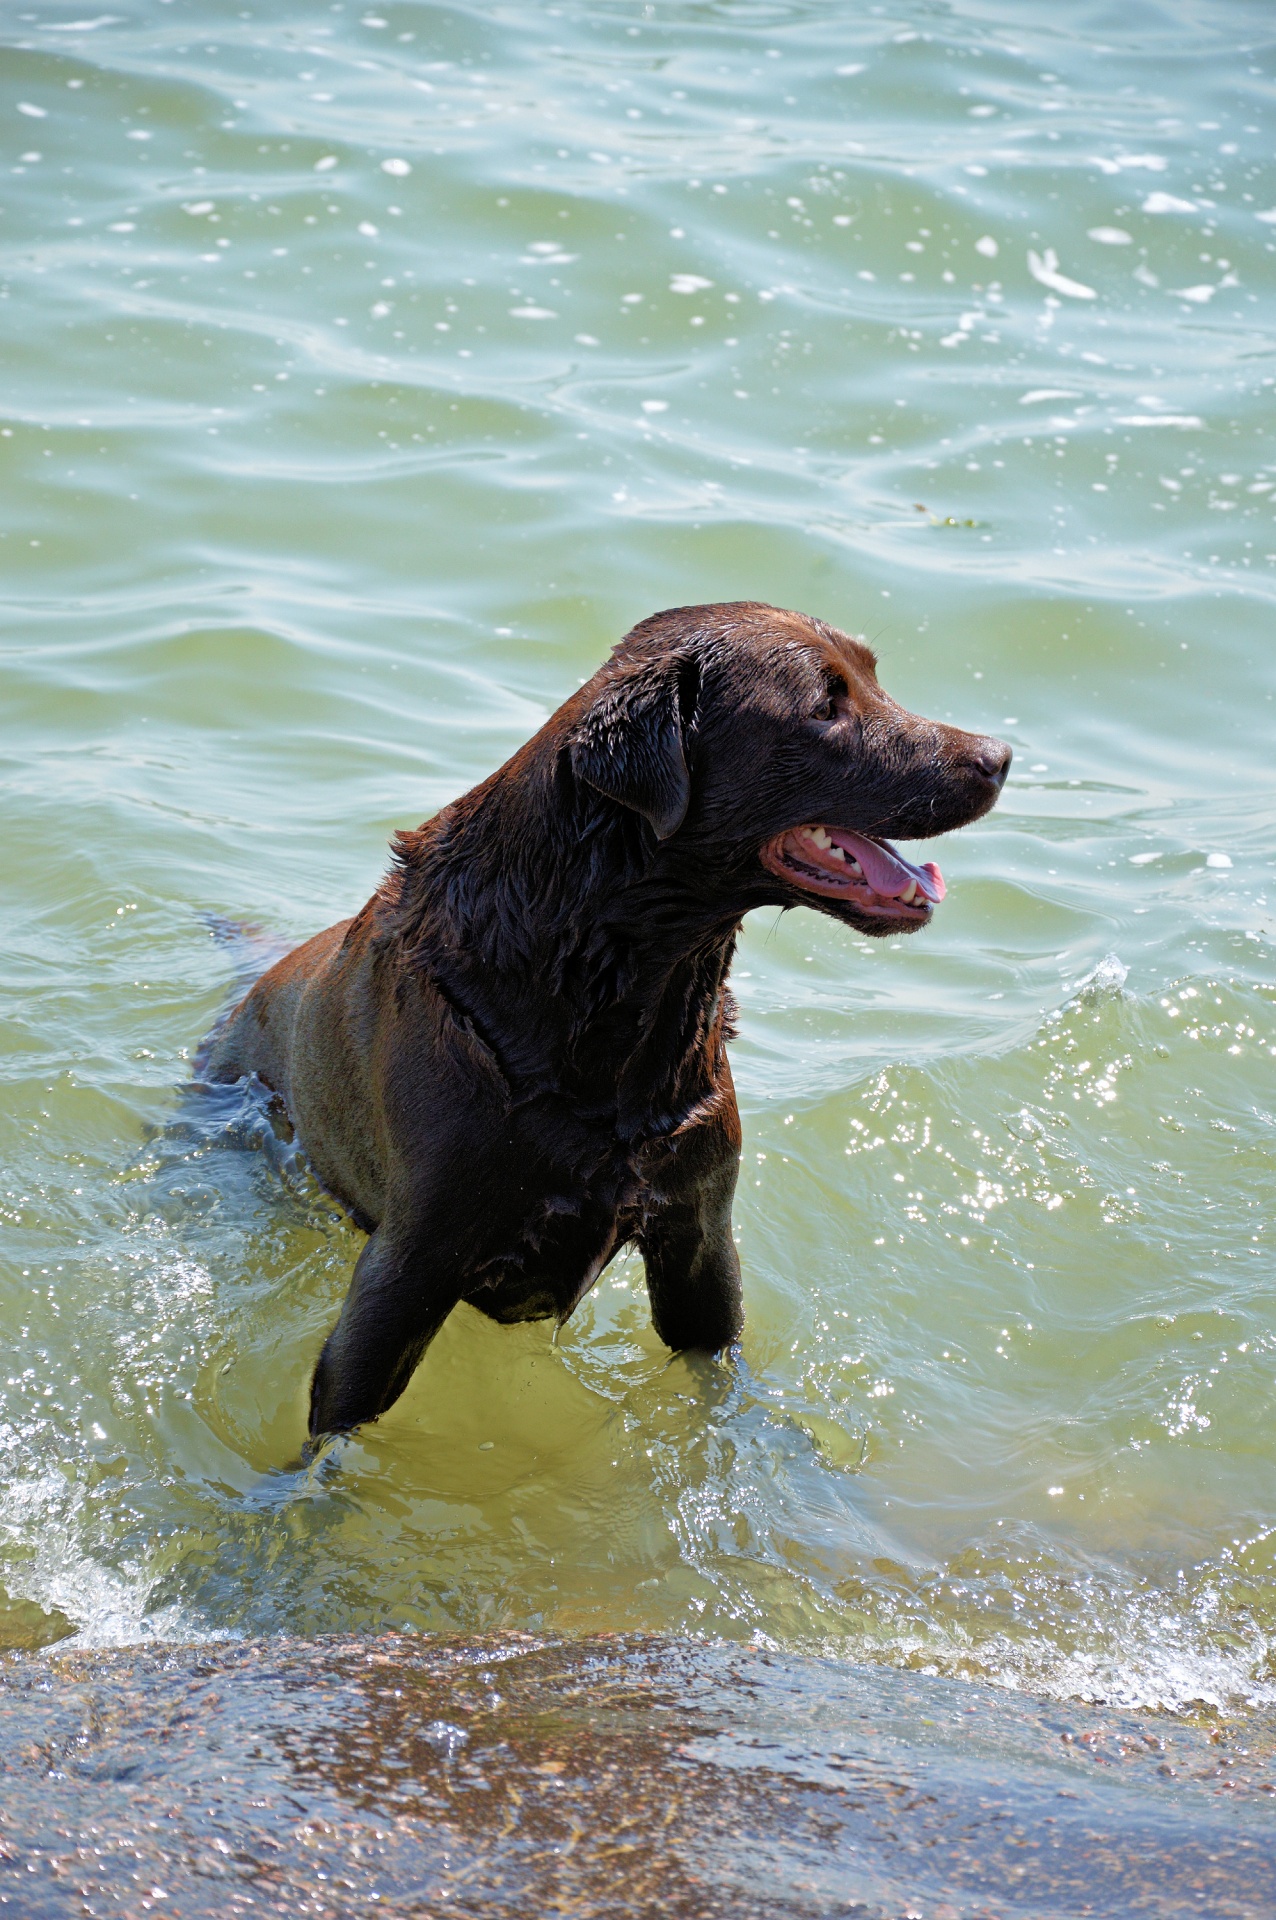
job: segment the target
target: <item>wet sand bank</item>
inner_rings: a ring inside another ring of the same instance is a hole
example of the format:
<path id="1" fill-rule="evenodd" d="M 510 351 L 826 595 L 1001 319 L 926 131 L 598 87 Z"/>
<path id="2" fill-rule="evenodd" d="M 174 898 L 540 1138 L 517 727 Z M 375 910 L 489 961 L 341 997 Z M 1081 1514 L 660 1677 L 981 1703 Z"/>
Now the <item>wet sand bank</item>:
<path id="1" fill-rule="evenodd" d="M 1205 1913 L 1257 1920 L 1276 1911 L 1276 1720 L 1183 1720 L 1026 1698 L 956 1681 L 712 1643 L 612 1637 L 558 1642 L 509 1634 L 462 1642 L 391 1635 L 11 1656 L 0 1668 L 0 1911 L 33 1916 L 373 1915 L 754 1916 L 858 1915 L 867 1920 Z"/>

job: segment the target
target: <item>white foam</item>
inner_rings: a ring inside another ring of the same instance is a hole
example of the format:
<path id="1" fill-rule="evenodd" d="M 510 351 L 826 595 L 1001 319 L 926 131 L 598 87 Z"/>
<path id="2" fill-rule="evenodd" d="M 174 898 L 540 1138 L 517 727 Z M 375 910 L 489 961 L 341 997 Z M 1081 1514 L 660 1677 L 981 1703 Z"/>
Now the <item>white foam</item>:
<path id="1" fill-rule="evenodd" d="M 35 1548 L 30 1558 L 4 1567 L 5 1591 L 51 1612 L 60 1612 L 75 1625 L 74 1644 L 93 1649 L 132 1645 L 145 1641 L 187 1641 L 208 1639 L 207 1631 L 195 1627 L 176 1604 L 152 1610 L 149 1605 L 155 1579 L 139 1567 L 109 1568 L 103 1565 L 76 1539 L 84 1524 L 82 1488 L 70 1488 L 61 1473 L 52 1473 L 8 1485 L 0 1514 L 7 1530 Z"/>
<path id="2" fill-rule="evenodd" d="M 1035 280 L 1051 289 L 1068 297 L 1086 300 L 1096 299 L 1097 295 L 1094 289 L 1061 273 L 1057 253 L 1048 247 L 1042 256 L 1030 248 L 1027 255 L 1029 270 Z"/>
<path id="3" fill-rule="evenodd" d="M 1158 214 L 1174 212 L 1188 212 L 1196 210 L 1196 203 L 1165 192 L 1158 191 L 1148 194 L 1142 204 L 1142 210 L 1147 213 Z"/>
<path id="4" fill-rule="evenodd" d="M 1090 999 L 1121 994 L 1130 971 L 1115 953 L 1109 953 L 1102 958 L 1089 973 L 1078 982 L 1073 990 L 1073 997 Z"/>

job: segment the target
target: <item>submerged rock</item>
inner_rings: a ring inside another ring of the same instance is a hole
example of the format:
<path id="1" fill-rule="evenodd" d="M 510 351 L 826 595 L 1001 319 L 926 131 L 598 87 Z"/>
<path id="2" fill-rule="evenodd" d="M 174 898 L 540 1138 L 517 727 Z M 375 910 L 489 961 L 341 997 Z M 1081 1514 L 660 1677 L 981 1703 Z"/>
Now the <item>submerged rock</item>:
<path id="1" fill-rule="evenodd" d="M 328 1915 L 579 1916 L 796 1920 L 827 1914 L 942 1917 L 1221 1912 L 1255 1919 L 1276 1910 L 1276 1833 L 1270 1816 L 1276 1724 L 1255 1718 L 1233 1725 L 1065 1706 L 928 1676 L 708 1642 L 605 1637 L 569 1642 L 505 1635 L 463 1642 L 394 1636 L 11 1657 L 0 1665 L 0 1907 L 49 1920 L 79 1914 Z"/>

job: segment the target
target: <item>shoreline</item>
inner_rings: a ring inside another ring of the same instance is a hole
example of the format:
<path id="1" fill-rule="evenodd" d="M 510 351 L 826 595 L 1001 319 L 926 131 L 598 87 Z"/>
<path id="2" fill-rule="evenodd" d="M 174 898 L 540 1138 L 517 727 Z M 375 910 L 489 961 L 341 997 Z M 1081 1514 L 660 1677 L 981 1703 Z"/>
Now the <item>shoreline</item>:
<path id="1" fill-rule="evenodd" d="M 619 1635 L 576 1640 L 508 1633 L 467 1639 L 392 1634 L 8 1655 L 0 1665 L 0 1911 L 62 1915 L 370 1914 L 743 1916 L 790 1920 L 850 1911 L 870 1920 L 992 1920 L 992 1916 L 1206 1912 L 1257 1919 L 1276 1908 L 1276 1715 L 1207 1724 L 1007 1693 L 993 1687 L 720 1642 Z"/>

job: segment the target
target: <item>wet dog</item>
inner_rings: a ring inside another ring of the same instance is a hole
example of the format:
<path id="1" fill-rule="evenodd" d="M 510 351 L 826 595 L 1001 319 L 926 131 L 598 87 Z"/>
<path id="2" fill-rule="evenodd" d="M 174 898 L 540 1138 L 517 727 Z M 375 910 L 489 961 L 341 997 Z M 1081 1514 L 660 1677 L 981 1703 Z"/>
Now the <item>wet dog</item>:
<path id="1" fill-rule="evenodd" d="M 996 802 L 1012 756 L 1004 743 L 917 717 L 881 690 L 868 648 L 816 619 L 751 602 L 667 610 L 637 625 L 600 669 L 506 765 L 418 829 L 398 835 L 391 874 L 364 908 L 281 959 L 256 983 L 213 1039 L 204 1071 L 215 1082 L 256 1074 L 283 1102 L 317 1176 L 370 1235 L 312 1379 L 312 1437 L 374 1419 L 396 1400 L 444 1318 L 463 1299 L 500 1322 L 569 1315 L 619 1248 L 635 1242 L 644 1259 L 654 1327 L 670 1348 L 719 1351 L 741 1333 L 741 1282 L 730 1222 L 742 1137 L 726 1051 L 733 1010 L 726 982 L 742 918 L 752 908 L 811 906 L 870 936 L 899 935 L 927 925 L 945 889 L 937 867 L 910 863 L 888 840 L 936 836 L 977 819 Z"/>

